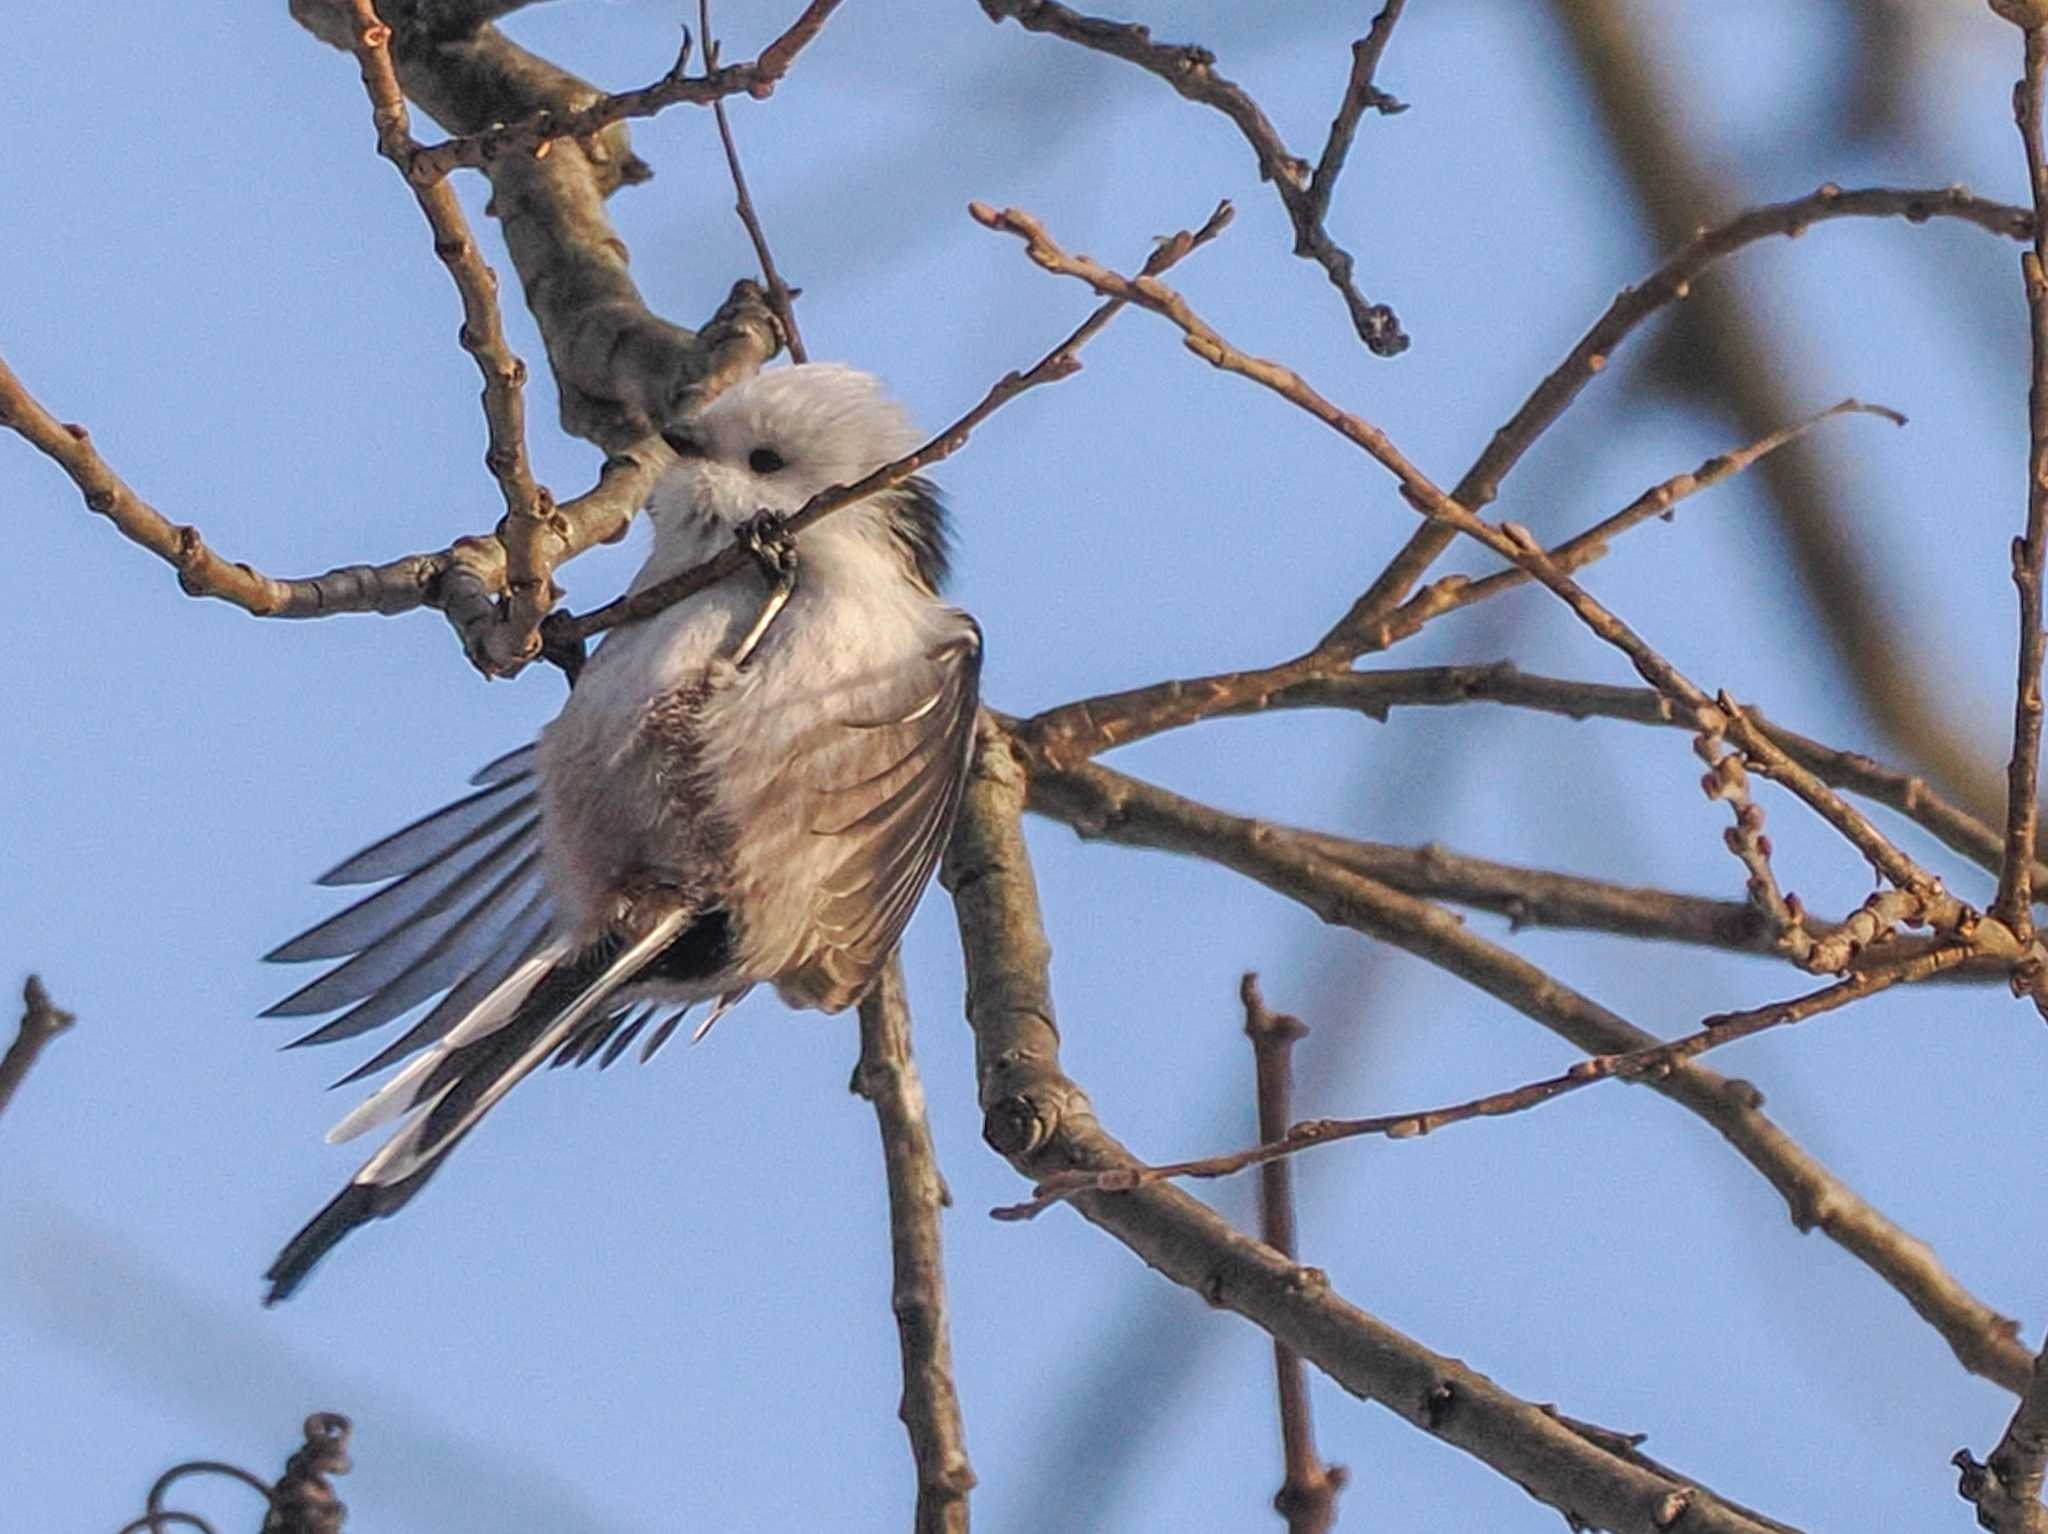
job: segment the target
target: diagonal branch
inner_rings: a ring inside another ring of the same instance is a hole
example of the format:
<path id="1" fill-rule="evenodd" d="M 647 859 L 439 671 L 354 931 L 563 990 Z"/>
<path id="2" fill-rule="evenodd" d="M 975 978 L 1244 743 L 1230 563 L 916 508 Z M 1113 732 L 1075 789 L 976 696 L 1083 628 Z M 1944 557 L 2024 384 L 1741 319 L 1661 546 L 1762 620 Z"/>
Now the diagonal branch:
<path id="1" fill-rule="evenodd" d="M 1305 196 L 1305 215 L 1318 226 L 1326 219 L 1337 179 L 1342 171 L 1363 113 L 1369 108 L 1385 116 L 1407 111 L 1406 105 L 1376 85 L 1374 75 L 1407 0 L 1388 0 L 1369 26 L 1367 35 L 1353 44 L 1353 64 L 1344 95 Z"/>
<path id="2" fill-rule="evenodd" d="M 1309 908 L 1324 920 L 1377 938 L 1453 973 L 1593 1055 L 1632 1053 L 1663 1042 L 1513 953 L 1472 932 L 1449 912 L 1335 864 L 1263 823 L 1226 814 L 1095 764 L 1056 767 L 1028 757 L 1030 807 L 1089 838 L 1197 856 L 1232 869 Z M 1761 1111 L 1762 1096 L 1751 1086 L 1689 1062 L 1646 1084 L 1704 1119 L 1780 1193 L 1798 1230 L 1820 1229 L 1894 1288 L 1947 1342 L 1965 1368 L 2017 1391 L 2024 1389 L 2033 1361 L 2016 1339 L 2016 1323 L 1985 1306 L 1948 1272 L 1930 1247 L 1889 1220 L 1800 1146 Z"/>
<path id="3" fill-rule="evenodd" d="M 560 390 L 563 427 L 614 454 L 641 450 L 662 425 L 732 378 L 750 373 L 773 354 L 778 342 L 772 314 L 751 284 L 739 289 L 702 333 L 653 315 L 628 272 L 626 248 L 605 209 L 605 199 L 621 185 L 650 173 L 631 153 L 621 125 L 603 131 L 555 141 L 547 154 L 500 154 L 483 166 L 492 183 L 491 207 L 539 328 Z M 519 46 L 488 24 L 446 33 L 432 0 L 383 0 L 384 20 L 393 28 L 389 54 L 405 97 L 455 133 L 472 133 L 527 120 L 539 112 L 570 113 L 604 95 L 586 82 Z M 352 47 L 351 0 L 291 0 L 292 15 L 322 40 L 344 49 Z"/>
<path id="4" fill-rule="evenodd" d="M 1719 261 L 1760 240 L 1795 237 L 1818 223 L 1849 217 L 1901 218 L 1915 226 L 1936 219 L 1956 219 L 2007 239 L 2024 240 L 2033 236 L 2031 211 L 1973 196 L 1962 188 L 1841 188 L 1830 183 L 1803 197 L 1755 208 L 1698 235 L 1642 282 L 1623 289 L 1562 362 L 1540 382 L 1510 420 L 1499 429 L 1450 493 L 1453 500 L 1476 513 L 1496 499 L 1506 476 L 1608 364 L 1615 349 L 1653 315 L 1688 296 L 1695 280 Z M 1451 542 L 1452 532 L 1434 522 L 1417 528 L 1386 568 L 1327 635 L 1322 648 L 1356 654 L 1385 647 L 1377 636 L 1378 625 L 1399 605 Z"/>
<path id="5" fill-rule="evenodd" d="M 785 346 L 793 361 L 801 365 L 809 360 L 795 316 L 793 302 L 796 293 L 785 284 L 775 262 L 746 181 L 735 140 L 722 99 L 712 101 L 715 123 L 736 195 L 735 210 L 755 250 L 769 302 L 782 329 Z M 720 51 L 711 27 L 710 0 L 699 0 L 700 27 L 703 33 L 707 69 L 716 70 Z M 812 11 L 819 11 L 819 25 L 831 5 L 813 5 Z"/>
<path id="6" fill-rule="evenodd" d="M 1031 214 L 974 204 L 969 211 L 985 226 L 1019 236 L 1033 261 L 1049 271 L 1079 280 L 1104 296 L 1123 298 L 1165 318 L 1181 330 L 1187 347 L 1213 367 L 1247 378 L 1283 398 L 1363 450 L 1396 477 L 1404 497 L 1423 516 L 1480 543 L 1551 590 L 1595 635 L 1624 653 L 1646 681 L 1671 700 L 1699 733 L 1726 735 L 1740 747 L 1750 765 L 1790 789 L 1864 856 L 1880 874 L 1916 899 L 1911 915 L 1943 932 L 1967 931 L 1981 951 L 2019 959 L 2009 928 L 1980 917 L 1809 770 L 1780 750 L 1725 693 L 1713 699 L 1559 569 L 1525 527 L 1489 524 L 1438 488 L 1373 422 L 1338 407 L 1288 366 L 1242 352 L 1196 314 L 1179 293 L 1149 274 L 1132 279 L 1060 248 Z"/>
<path id="7" fill-rule="evenodd" d="M 1289 1534 L 1324 1534 L 1335 1522 L 1337 1496 L 1349 1479 L 1345 1466 L 1324 1464 L 1315 1447 L 1311 1408 L 1301 1357 L 1277 1339 L 1274 1348 L 1284 1470 L 1283 1484 L 1273 1499 L 1274 1508 L 1288 1521 Z M 1264 1003 L 1255 974 L 1246 973 L 1240 987 L 1247 1035 L 1254 1051 L 1258 1127 L 1261 1142 L 1280 1139 L 1292 1121 L 1293 1047 L 1309 1031 L 1296 1017 L 1272 1012 Z M 1261 1237 L 1269 1248 L 1291 1261 L 1297 1256 L 1291 1164 L 1277 1157 L 1262 1167 L 1260 1198 Z"/>
<path id="8" fill-rule="evenodd" d="M 899 1332 L 904 1383 L 899 1412 L 907 1430 L 917 1471 L 916 1534 L 964 1534 L 968 1527 L 968 1494 L 976 1482 L 967 1454 L 959 1402 L 953 1378 L 940 1221 L 940 1210 L 950 1201 L 936 1161 L 921 1081 L 912 1053 L 911 1026 L 900 955 L 893 956 L 859 1007 L 861 1052 L 851 1088 L 874 1106 L 880 1128 L 889 1192 L 891 1243 L 894 1275 L 892 1305 Z"/>
<path id="9" fill-rule="evenodd" d="M 1623 1436 L 1571 1425 L 1550 1409 L 1511 1395 L 1484 1375 L 1425 1347 L 1336 1295 L 1324 1276 L 1237 1232 L 1204 1205 L 1172 1186 L 1077 1197 L 1076 1208 L 1162 1274 L 1260 1326 L 1359 1397 L 1379 1402 L 1422 1431 L 1477 1457 L 1579 1526 L 1642 1534 L 1666 1534 L 1680 1523 L 1692 1534 L 1756 1534 L 1785 1527 L 1723 1500 L 1699 1485 L 1619 1452 Z M 1049 976 L 1049 952 L 1020 821 L 1027 785 L 1023 768 L 998 728 L 985 722 L 942 878 L 953 895 L 968 972 L 967 1013 L 974 1035 L 986 1140 L 1024 1175 L 1035 1180 L 1058 1170 L 1131 1167 L 1134 1158 L 1098 1122 L 1086 1095 L 1060 1068 Z"/>
<path id="10" fill-rule="evenodd" d="M 1067 379 L 1080 370 L 1079 350 L 1111 321 L 1125 304 L 1113 298 L 1097 307 L 1078 327 L 1028 369 L 1006 374 L 969 410 L 914 451 L 879 468 L 855 482 L 822 490 L 786 519 L 785 527 L 792 536 L 832 513 L 901 484 L 960 449 L 979 426 L 1005 404 L 1033 388 Z M 559 615 L 547 624 L 549 639 L 570 645 L 579 644 L 602 631 L 650 616 L 755 564 L 755 555 L 736 542 L 707 561 L 581 615 Z M 1147 273 L 1163 272 L 1222 232 L 1232 219 L 1231 205 L 1225 200 L 1199 229 L 1181 231 L 1159 242 L 1143 267 Z"/>
<path id="11" fill-rule="evenodd" d="M 744 94 L 760 100 L 770 96 L 800 50 L 816 36 L 841 0 L 812 0 L 799 17 L 753 61 L 719 68 L 705 23 L 707 74 L 693 77 L 684 72 L 690 48 L 687 37 L 671 69 L 648 87 L 604 96 L 574 108 L 544 108 L 519 122 L 458 135 L 435 145 L 417 146 L 407 165 L 408 175 L 418 183 L 439 180 L 458 168 L 491 168 L 498 159 L 518 155 L 545 156 L 558 142 L 587 140 L 624 121 L 655 116 L 670 106 L 681 104 L 712 105 L 723 118 L 722 103 L 727 96 Z"/>
<path id="12" fill-rule="evenodd" d="M 1269 1175 L 1303 1149 L 1375 1135 L 1395 1140 L 1415 1139 L 1452 1124 L 1521 1113 L 1605 1079 L 1654 1080 L 1710 1049 L 1771 1029 L 1812 1019 L 1900 984 L 1924 980 L 1962 962 L 1969 952 L 1963 944 L 1948 943 L 1872 968 L 1792 999 L 1709 1018 L 1691 1035 L 1617 1055 L 1595 1055 L 1579 1061 L 1560 1074 L 1448 1106 L 1357 1119 L 1325 1118 L 1269 1126 L 1262 1115 L 1260 1144 L 1241 1151 L 1181 1162 L 1055 1174 L 1037 1184 L 1029 1201 L 992 1211 L 996 1219 L 1026 1220 L 1081 1192 L 1117 1192 L 1175 1178 L 1217 1179 L 1256 1166 Z"/>
<path id="13" fill-rule="evenodd" d="M 979 0 L 991 21 L 1014 20 L 1026 30 L 1045 33 L 1126 60 L 1162 79 L 1183 97 L 1218 111 L 1232 121 L 1255 153 L 1261 178 L 1273 184 L 1296 231 L 1296 254 L 1319 264 L 1342 297 L 1361 341 L 1376 355 L 1392 358 L 1410 345 L 1392 308 L 1368 301 L 1353 282 L 1354 258 L 1333 241 L 1324 227 L 1309 166 L 1290 152 L 1259 105 L 1244 89 L 1215 70 L 1215 56 L 1203 47 L 1154 43 L 1147 28 L 1086 15 L 1054 0 Z M 1371 90 L 1371 74 L 1400 6 L 1395 3 L 1382 12 L 1360 49 L 1372 48 L 1361 85 L 1355 63 L 1351 86 L 1363 96 Z M 1322 196 L 1325 206 L 1351 132 L 1345 131 Z M 1332 131 L 1332 144 L 1338 144 L 1352 92 L 1348 88 L 1346 102 Z M 1350 129 L 1355 132 L 1356 111 L 1350 113 Z"/>
<path id="14" fill-rule="evenodd" d="M 15 1040 L 0 1059 L 0 1113 L 4 1113 L 27 1074 L 51 1040 L 74 1024 L 74 1014 L 56 1007 L 39 977 L 30 975 L 23 988 L 24 1011 Z"/>

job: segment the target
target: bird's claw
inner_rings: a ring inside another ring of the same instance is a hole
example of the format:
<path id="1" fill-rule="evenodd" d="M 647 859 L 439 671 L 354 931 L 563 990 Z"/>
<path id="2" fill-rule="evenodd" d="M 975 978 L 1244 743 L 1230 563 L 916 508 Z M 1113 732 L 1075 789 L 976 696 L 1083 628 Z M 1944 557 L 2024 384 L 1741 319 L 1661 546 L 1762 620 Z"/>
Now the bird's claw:
<path id="1" fill-rule="evenodd" d="M 736 530 L 736 542 L 755 559 L 768 585 L 768 593 L 758 616 L 729 659 L 736 668 L 744 668 L 753 657 L 777 617 L 788 603 L 797 583 L 798 556 L 795 536 L 781 514 L 763 510 L 743 522 Z"/>
<path id="2" fill-rule="evenodd" d="M 793 584 L 798 560 L 796 537 L 789 529 L 787 519 L 779 513 L 763 510 L 742 522 L 734 534 L 740 546 L 754 558 L 772 587 Z"/>

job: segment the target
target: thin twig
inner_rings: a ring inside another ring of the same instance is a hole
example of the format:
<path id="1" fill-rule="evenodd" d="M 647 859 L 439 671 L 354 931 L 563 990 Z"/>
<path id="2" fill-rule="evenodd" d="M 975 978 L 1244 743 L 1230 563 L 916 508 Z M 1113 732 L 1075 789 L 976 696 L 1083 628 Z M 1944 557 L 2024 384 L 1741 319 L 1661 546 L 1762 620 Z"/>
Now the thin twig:
<path id="1" fill-rule="evenodd" d="M 1343 686 L 1358 676 L 1351 653 L 1319 647 L 1276 665 L 1197 679 L 1178 679 L 1077 701 L 1041 712 L 1023 727 L 1040 749 L 1067 759 L 1095 756 L 1115 746 L 1216 715 L 1288 706 L 1304 687 Z M 1580 569 L 1607 555 L 1612 539 L 1654 518 L 1669 519 L 1680 502 L 1733 476 L 1825 420 L 1844 413 L 1868 413 L 1897 422 L 1903 419 L 1886 407 L 1846 401 L 1652 486 L 1627 506 L 1551 549 L 1552 560 L 1569 570 Z M 1436 618 L 1523 585 L 1531 579 L 1525 571 L 1512 567 L 1476 580 L 1463 575 L 1443 577 L 1417 593 L 1384 620 L 1376 632 L 1376 648 L 1383 649 L 1414 636 Z"/>
<path id="2" fill-rule="evenodd" d="M 736 193 L 736 211 L 755 250 L 772 307 L 784 331 L 784 344 L 794 362 L 801 364 L 809 360 L 796 322 L 793 304 L 795 292 L 786 285 L 774 261 L 766 236 L 751 198 L 722 98 L 713 98 L 712 105 L 716 126 Z M 707 71 L 716 71 L 719 60 L 719 47 L 711 29 L 710 0 L 699 0 L 699 11 Z"/>
<path id="3" fill-rule="evenodd" d="M 1363 113 L 1369 108 L 1385 116 L 1405 112 L 1408 106 L 1377 86 L 1375 80 L 1377 68 L 1407 0 L 1388 0 L 1369 26 L 1367 35 L 1352 45 L 1353 62 L 1345 93 L 1305 195 L 1305 215 L 1318 226 L 1326 219 L 1338 176 L 1342 171 Z"/>
<path id="4" fill-rule="evenodd" d="M 792 536 L 831 513 L 901 484 L 962 448 L 974 430 L 1006 403 L 1035 387 L 1064 380 L 1080 370 L 1079 352 L 1125 305 L 1113 298 L 1097 307 L 1079 326 L 1027 370 L 1006 374 L 970 409 L 919 448 L 848 485 L 831 487 L 813 496 L 785 521 Z M 756 557 L 736 542 L 708 561 L 581 615 L 559 615 L 548 622 L 549 636 L 565 642 L 582 641 L 618 625 L 648 617 L 744 569 L 752 568 Z M 1221 233 L 1233 217 L 1231 205 L 1225 200 L 1199 229 L 1180 232 L 1158 243 L 1143 269 L 1148 273 L 1162 272 Z"/>
<path id="5" fill-rule="evenodd" d="M 1904 427 L 1907 418 L 1887 406 L 1862 402 L 1849 398 L 1748 444 L 1705 460 L 1698 468 L 1672 476 L 1649 488 L 1623 508 L 1550 549 L 1550 559 L 1566 572 L 1575 572 L 1605 556 L 1612 539 L 1652 519 L 1670 519 L 1678 503 L 1735 476 L 1829 420 L 1845 414 L 1868 414 Z M 1446 577 L 1417 592 L 1386 618 L 1376 634 L 1374 649 L 1384 649 L 1413 635 L 1433 619 L 1527 584 L 1530 578 L 1525 570 L 1510 568 L 1476 579 L 1460 576 Z"/>
<path id="6" fill-rule="evenodd" d="M 1300 1150 L 1369 1135 L 1401 1140 L 1422 1137 L 1451 1124 L 1520 1113 L 1607 1078 L 1657 1080 L 1690 1058 L 1763 1031 L 1808 1020 L 1900 984 L 1922 980 L 1962 962 L 1969 955 L 1966 945 L 1949 943 L 1892 964 L 1868 969 L 1801 997 L 1706 1019 L 1698 1030 L 1681 1038 L 1617 1055 L 1598 1055 L 1576 1062 L 1561 1074 L 1445 1107 L 1358 1119 L 1322 1118 L 1281 1126 L 1276 1133 L 1261 1125 L 1262 1143 L 1244 1150 L 1201 1159 L 1099 1172 L 1056 1173 L 1037 1184 L 1030 1200 L 991 1211 L 1000 1220 L 1028 1220 L 1054 1204 L 1084 1192 L 1121 1192 L 1172 1178 L 1218 1179 L 1258 1165 L 1269 1173 Z"/>
<path id="7" fill-rule="evenodd" d="M 373 109 L 379 152 L 406 177 L 433 234 L 435 251 L 455 282 L 465 314 L 459 340 L 483 376 L 483 405 L 489 440 L 484 462 L 499 486 L 506 510 L 495 535 L 505 551 L 505 593 L 496 624 L 475 635 L 492 670 L 513 670 L 539 651 L 538 625 L 558 597 L 550 573 L 569 548 L 569 528 L 557 511 L 552 495 L 535 481 L 526 449 L 523 397 L 527 368 L 507 342 L 497 299 L 498 279 L 481 255 L 453 187 L 440 179 L 422 182 L 409 174 L 418 147 L 410 134 L 409 115 L 390 54 L 391 29 L 379 19 L 373 0 L 351 0 L 355 23 L 354 50 Z"/>
<path id="8" fill-rule="evenodd" d="M 518 154 L 543 156 L 557 140 L 584 140 L 621 121 L 654 116 L 673 104 L 718 104 L 724 97 L 743 93 L 760 100 L 770 96 L 800 50 L 816 36 L 841 0 L 812 0 L 798 18 L 753 61 L 692 76 L 684 73 L 689 51 L 688 38 L 671 70 L 647 87 L 606 96 L 573 110 L 545 110 L 517 123 L 414 148 L 407 166 L 409 178 L 419 185 L 438 181 L 458 167 L 488 168 L 500 157 Z"/>
<path id="9" fill-rule="evenodd" d="M 76 1022 L 74 1014 L 56 1007 L 39 977 L 30 974 L 23 988 L 24 1011 L 16 1038 L 0 1060 L 0 1113 L 4 1113 L 25 1077 L 49 1042 Z"/>
<path id="10" fill-rule="evenodd" d="M 1272 183 L 1292 223 L 1296 238 L 1295 253 L 1320 265 L 1344 301 L 1360 339 L 1376 356 L 1391 357 L 1405 351 L 1410 342 L 1391 307 L 1367 300 L 1354 283 L 1354 258 L 1331 238 L 1312 202 L 1312 179 L 1309 165 L 1290 152 L 1261 107 L 1243 88 L 1217 72 L 1215 56 L 1205 47 L 1154 43 L 1147 28 L 1083 14 L 1055 0 L 979 0 L 991 20 L 1013 19 L 1029 31 L 1048 33 L 1132 63 L 1160 78 L 1185 98 L 1219 111 L 1234 123 L 1255 154 L 1261 178 Z M 1381 29 L 1381 48 L 1391 21 Z"/>
<path id="11" fill-rule="evenodd" d="M 966 1450 L 962 1418 L 952 1367 L 939 1213 L 950 1201 L 936 1160 L 920 1078 L 912 1053 L 911 1026 L 900 956 L 894 955 L 859 1006 L 861 1053 L 852 1081 L 853 1090 L 873 1105 L 880 1126 L 889 1194 L 893 1281 L 892 1306 L 899 1332 L 903 1380 L 899 1413 L 908 1433 L 917 1475 L 915 1534 L 964 1534 L 969 1525 L 968 1495 L 976 1482 Z"/>
<path id="12" fill-rule="evenodd" d="M 1316 1451 L 1307 1382 L 1300 1356 L 1277 1337 L 1273 1342 L 1284 1467 L 1283 1482 L 1272 1503 L 1288 1524 L 1289 1534 L 1324 1534 L 1335 1522 L 1337 1495 L 1349 1479 L 1346 1466 L 1324 1464 Z M 1254 1055 L 1259 1136 L 1262 1142 L 1279 1139 L 1292 1121 L 1292 1046 L 1309 1031 L 1296 1017 L 1270 1012 L 1262 999 L 1256 974 L 1246 973 L 1241 982 L 1240 995 Z M 1291 1163 L 1278 1157 L 1262 1167 L 1260 1202 L 1262 1240 L 1290 1261 L 1298 1256 Z"/>
<path id="13" fill-rule="evenodd" d="M 2010 926 L 2023 946 L 2033 938 L 2032 889 L 2043 705 L 2042 674 L 2048 635 L 2043 628 L 2043 563 L 2048 554 L 2048 159 L 2044 159 L 2042 130 L 2044 69 L 2048 69 L 2048 34 L 2034 27 L 2025 32 L 2024 73 L 2014 92 L 2014 110 L 2022 140 L 2035 210 L 2034 243 L 2021 259 L 2030 323 L 2029 455 L 2026 533 L 2012 548 L 2012 577 L 2017 588 L 2020 625 L 2012 750 L 2008 777 L 2004 864 L 1991 912 Z"/>
<path id="14" fill-rule="evenodd" d="M 1649 318 L 1690 293 L 1695 280 L 1717 262 L 1762 239 L 1797 236 L 1815 224 L 1845 217 L 1899 217 L 1916 226 L 1934 219 L 1957 219 L 2014 241 L 2032 238 L 2031 211 L 1977 197 L 1962 188 L 1840 188 L 1829 182 L 1804 197 L 1751 209 L 1697 236 L 1639 284 L 1623 289 L 1564 359 L 1537 386 L 1452 489 L 1452 499 L 1476 513 L 1497 498 L 1503 480 L 1609 362 L 1616 348 Z M 1451 532 L 1433 523 L 1418 529 L 1326 637 L 1321 648 L 1354 655 L 1385 647 L 1377 637 L 1377 626 L 1400 604 L 1453 539 Z"/>

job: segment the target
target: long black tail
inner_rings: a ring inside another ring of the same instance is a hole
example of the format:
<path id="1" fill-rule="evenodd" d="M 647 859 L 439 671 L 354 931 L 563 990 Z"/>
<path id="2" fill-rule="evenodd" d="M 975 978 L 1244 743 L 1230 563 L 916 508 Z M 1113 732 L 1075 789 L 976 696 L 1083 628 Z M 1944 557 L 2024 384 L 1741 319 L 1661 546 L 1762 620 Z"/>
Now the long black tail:
<path id="1" fill-rule="evenodd" d="M 376 1124 L 403 1117 L 404 1125 L 332 1200 L 286 1244 L 265 1274 L 271 1285 L 264 1302 L 268 1306 L 289 1296 L 331 1248 L 360 1224 L 395 1213 L 416 1195 L 462 1139 L 514 1084 L 593 1025 L 609 999 L 667 947 L 688 923 L 688 913 L 677 911 L 629 946 L 605 941 L 571 954 L 564 945 L 536 955 L 531 972 L 515 972 L 442 1040 L 337 1126 L 332 1138 L 347 1138 Z"/>

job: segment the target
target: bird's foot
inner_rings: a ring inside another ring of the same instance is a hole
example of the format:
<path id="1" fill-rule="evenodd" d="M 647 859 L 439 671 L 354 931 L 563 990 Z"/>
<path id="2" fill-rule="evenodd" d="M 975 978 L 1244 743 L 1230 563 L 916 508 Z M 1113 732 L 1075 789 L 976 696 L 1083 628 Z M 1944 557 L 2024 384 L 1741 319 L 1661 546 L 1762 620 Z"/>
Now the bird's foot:
<path id="1" fill-rule="evenodd" d="M 737 543 L 756 560 L 768 585 L 768 593 L 758 616 L 729 659 L 736 668 L 744 668 L 755 654 L 772 625 L 792 596 L 797 584 L 798 555 L 795 535 L 789 530 L 786 519 L 778 513 L 762 510 L 740 525 L 735 534 Z"/>

